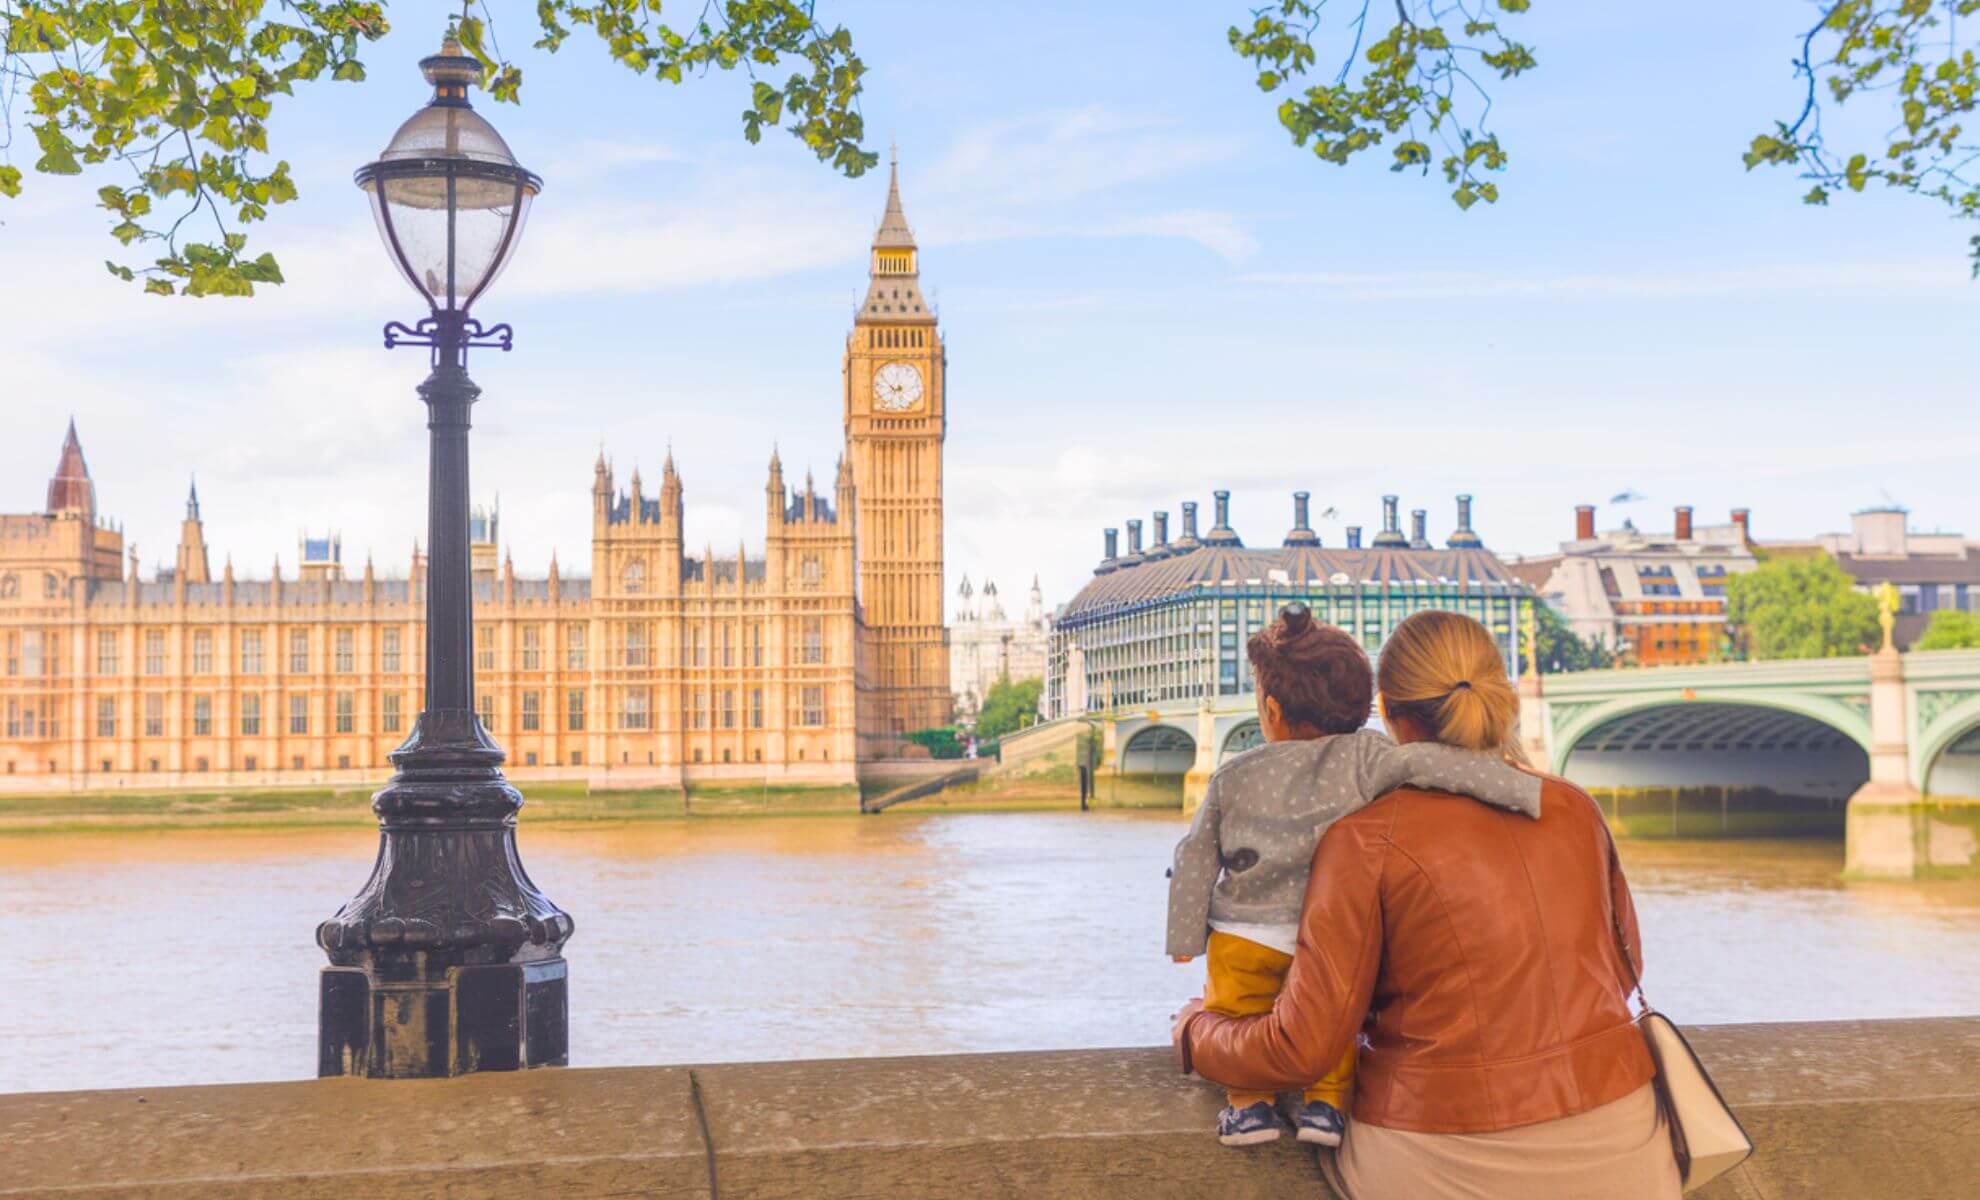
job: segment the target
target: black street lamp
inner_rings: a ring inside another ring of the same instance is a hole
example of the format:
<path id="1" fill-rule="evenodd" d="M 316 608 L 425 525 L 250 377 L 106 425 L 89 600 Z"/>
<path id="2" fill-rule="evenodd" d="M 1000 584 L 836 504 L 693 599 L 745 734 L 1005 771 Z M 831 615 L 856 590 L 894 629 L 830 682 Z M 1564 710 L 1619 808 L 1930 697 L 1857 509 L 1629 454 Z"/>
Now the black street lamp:
<path id="1" fill-rule="evenodd" d="M 479 721 L 474 703 L 468 501 L 470 408 L 480 392 L 463 366 L 469 346 L 511 347 L 509 326 L 482 327 L 468 312 L 512 255 L 540 179 L 519 165 L 498 133 L 470 107 L 466 89 L 480 77 L 479 65 L 451 39 L 420 67 L 436 91 L 430 104 L 403 124 L 380 159 L 356 172 L 394 263 L 433 310 L 412 328 L 394 321 L 385 327 L 385 344 L 430 346 L 432 370 L 417 392 L 428 407 L 430 441 L 425 707 L 408 738 L 390 757 L 398 770 L 372 801 L 382 833 L 371 879 L 316 934 L 331 963 L 320 976 L 319 1074 L 414 1078 L 560 1064 L 567 1062 L 567 968 L 560 952 L 574 923 L 531 883 L 519 860 L 514 831 L 522 797 L 500 771 L 505 755 Z"/>

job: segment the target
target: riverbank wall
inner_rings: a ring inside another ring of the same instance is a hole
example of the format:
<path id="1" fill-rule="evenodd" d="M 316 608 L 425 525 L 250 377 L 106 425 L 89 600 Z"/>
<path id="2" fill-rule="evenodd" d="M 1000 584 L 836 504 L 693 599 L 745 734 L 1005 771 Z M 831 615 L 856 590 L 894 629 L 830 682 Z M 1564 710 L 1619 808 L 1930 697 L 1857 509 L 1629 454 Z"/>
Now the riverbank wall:
<path id="1" fill-rule="evenodd" d="M 1219 1147 L 1210 1133 L 1221 1092 L 1176 1073 L 1167 1050 L 1143 1049 L 614 1069 L 558 1069 L 433 1081 L 325 1081 L 0 1096 L 0 1199 L 245 1200 L 249 1197 L 336 1198 L 641 1196 L 677 1200 L 1080 1197 L 1095 1200 L 1327 1197 L 1311 1154 L 1289 1140 L 1240 1152 Z M 1939 1019 L 1698 1027 L 1693 1042 L 1757 1144 L 1746 1166 L 1694 1194 L 1706 1200 L 1886 1199 L 1963 1200 L 1980 1174 L 1980 1017 Z"/>

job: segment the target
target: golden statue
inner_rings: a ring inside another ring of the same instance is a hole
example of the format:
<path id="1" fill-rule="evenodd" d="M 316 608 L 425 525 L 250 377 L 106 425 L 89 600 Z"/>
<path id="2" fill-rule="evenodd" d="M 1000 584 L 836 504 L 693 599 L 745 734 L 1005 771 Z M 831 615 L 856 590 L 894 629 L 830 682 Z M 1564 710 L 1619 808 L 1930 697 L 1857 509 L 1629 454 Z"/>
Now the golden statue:
<path id="1" fill-rule="evenodd" d="M 1894 651 L 1893 632 L 1896 614 L 1900 607 L 1900 595 L 1897 589 L 1890 581 L 1886 580 L 1875 589 L 1873 594 L 1877 602 L 1879 623 L 1882 629 L 1882 651 Z"/>

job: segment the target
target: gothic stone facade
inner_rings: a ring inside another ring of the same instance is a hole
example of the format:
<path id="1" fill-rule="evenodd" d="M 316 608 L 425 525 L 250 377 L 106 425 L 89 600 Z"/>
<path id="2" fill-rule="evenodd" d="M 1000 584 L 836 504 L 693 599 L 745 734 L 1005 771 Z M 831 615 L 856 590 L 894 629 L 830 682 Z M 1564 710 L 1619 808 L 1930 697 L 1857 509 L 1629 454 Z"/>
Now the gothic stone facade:
<path id="1" fill-rule="evenodd" d="M 1026 607 L 1020 617 L 1008 616 L 994 581 L 987 580 L 979 594 L 965 575 L 958 590 L 951 634 L 951 686 L 958 714 L 966 720 L 975 718 L 990 687 L 1003 677 L 1015 681 L 1045 677 L 1050 629 L 1037 576 L 1033 578 Z"/>
<path id="2" fill-rule="evenodd" d="M 591 579 L 561 577 L 555 557 L 545 578 L 523 579 L 497 558 L 494 517 L 477 526 L 474 570 L 477 703 L 519 778 L 577 778 L 602 787 L 670 786 L 693 782 L 851 784 L 862 760 L 895 752 L 899 734 L 949 721 L 947 635 L 942 623 L 942 474 L 946 366 L 934 315 L 920 297 L 915 247 L 893 185 L 874 244 L 870 290 L 847 341 L 843 366 L 846 449 L 829 499 L 811 484 L 788 491 L 774 454 L 766 486 L 764 555 L 691 553 L 683 543 L 684 487 L 669 454 L 656 497 L 646 496 L 637 472 L 621 491 L 602 456 L 594 469 Z M 236 579 L 231 562 L 213 577 L 196 494 L 189 498 L 174 566 L 142 581 L 121 533 L 98 516 L 95 493 L 72 425 L 42 513 L 0 517 L 0 789 L 371 783 L 421 708 L 425 571 L 416 549 L 408 578 L 346 577 L 335 540 L 305 538 L 301 578 Z"/>

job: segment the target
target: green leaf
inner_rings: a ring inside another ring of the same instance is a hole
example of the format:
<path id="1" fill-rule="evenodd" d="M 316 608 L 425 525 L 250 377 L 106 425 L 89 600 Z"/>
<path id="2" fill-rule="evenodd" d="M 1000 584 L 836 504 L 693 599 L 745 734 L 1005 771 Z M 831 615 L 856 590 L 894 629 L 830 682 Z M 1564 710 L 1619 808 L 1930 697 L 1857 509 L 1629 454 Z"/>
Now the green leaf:
<path id="1" fill-rule="evenodd" d="M 15 197 L 20 194 L 22 174 L 18 168 L 10 165 L 0 164 L 0 196 Z"/>
<path id="2" fill-rule="evenodd" d="M 44 173 L 67 175 L 80 174 L 82 168 L 75 156 L 73 143 L 52 123 L 43 122 L 33 126 L 37 140 L 43 151 L 43 155 L 35 164 L 36 169 Z"/>
<path id="3" fill-rule="evenodd" d="M 145 294 L 170 296 L 175 294 L 174 284 L 166 280 L 153 277 L 145 280 L 143 289 Z M 125 278 L 130 278 L 127 274 Z"/>

